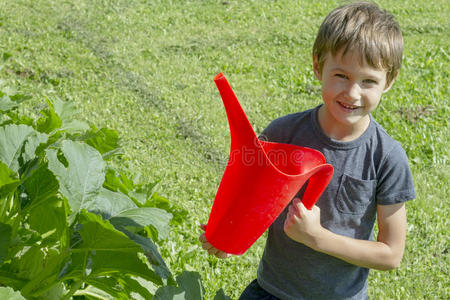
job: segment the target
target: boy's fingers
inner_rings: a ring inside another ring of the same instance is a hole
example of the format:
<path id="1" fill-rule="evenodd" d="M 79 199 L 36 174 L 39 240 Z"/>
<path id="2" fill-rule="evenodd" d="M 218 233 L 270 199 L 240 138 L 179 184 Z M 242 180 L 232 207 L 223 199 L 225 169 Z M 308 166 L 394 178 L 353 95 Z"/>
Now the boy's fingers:
<path id="1" fill-rule="evenodd" d="M 297 216 L 295 210 L 294 212 L 295 208 L 292 206 L 290 206 L 289 209 L 289 211 L 286 217 L 284 224 L 284 228 L 288 228 L 289 227 L 294 223 L 296 222 L 296 218 Z"/>
<path id="2" fill-rule="evenodd" d="M 289 205 L 288 210 L 287 216 L 287 220 L 290 220 L 296 215 L 295 208 L 293 205 Z"/>
<path id="3" fill-rule="evenodd" d="M 200 234 L 199 240 L 202 244 L 202 248 L 205 250 L 208 250 L 213 247 L 212 246 L 207 240 L 204 234 L 202 234 L 201 236 Z"/>
<path id="4" fill-rule="evenodd" d="M 292 214 L 294 209 L 293 205 L 289 205 L 288 210 L 288 214 Z"/>
<path id="5" fill-rule="evenodd" d="M 219 251 L 215 254 L 216 256 L 217 257 L 222 259 L 230 257 L 228 256 L 230 255 L 226 253 L 221 251 Z"/>
<path id="6" fill-rule="evenodd" d="M 293 222 L 291 219 L 286 219 L 284 223 L 283 229 L 286 231 L 291 226 Z"/>
<path id="7" fill-rule="evenodd" d="M 212 248 L 214 247 L 210 244 L 211 243 L 205 242 L 203 244 L 202 242 L 202 247 L 203 249 L 208 251 Z"/>
<path id="8" fill-rule="evenodd" d="M 320 208 L 317 206 L 315 204 L 312 208 L 312 211 L 319 212 L 320 212 Z"/>
<path id="9" fill-rule="evenodd" d="M 205 236 L 205 234 L 201 234 L 199 238 L 199 239 L 202 244 L 202 248 L 207 251 L 208 251 L 208 254 L 213 255 L 214 255 L 219 258 L 227 258 L 228 256 L 228 254 L 217 249 L 212 246 L 207 240 Z"/>
<path id="10" fill-rule="evenodd" d="M 206 224 L 200 224 L 199 228 L 200 226 L 200 230 L 201 228 L 204 232 L 206 229 Z"/>
<path id="11" fill-rule="evenodd" d="M 211 247 L 212 248 L 208 249 L 208 253 L 211 255 L 216 255 L 216 254 L 219 250 L 211 246 Z"/>
<path id="12" fill-rule="evenodd" d="M 207 242 L 207 240 L 205 236 L 205 234 L 201 234 L 199 238 L 199 241 L 203 243 L 206 242 Z"/>
<path id="13" fill-rule="evenodd" d="M 293 202 L 290 206 L 290 210 L 293 216 L 295 216 L 299 218 L 301 217 L 300 212 L 298 208 L 298 203 L 302 203 L 301 202 L 298 198 L 295 198 Z"/>
<path id="14" fill-rule="evenodd" d="M 297 207 L 300 217 L 304 216 L 307 212 L 307 210 L 303 203 L 300 200 L 300 203 L 298 203 Z"/>

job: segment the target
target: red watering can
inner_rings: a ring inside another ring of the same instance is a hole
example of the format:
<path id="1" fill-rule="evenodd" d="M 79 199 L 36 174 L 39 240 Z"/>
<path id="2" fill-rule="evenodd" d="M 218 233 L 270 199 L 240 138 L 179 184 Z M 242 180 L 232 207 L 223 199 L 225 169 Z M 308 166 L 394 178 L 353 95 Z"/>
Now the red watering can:
<path id="1" fill-rule="evenodd" d="M 236 97 L 224 75 L 220 73 L 214 79 L 223 101 L 227 114 L 231 136 L 231 149 L 229 159 L 212 207 L 205 233 L 205 237 L 211 245 L 224 252 L 239 255 L 244 253 L 265 231 L 274 221 L 289 203 L 305 182 L 309 179 L 302 201 L 307 209 L 311 209 L 328 184 L 333 174 L 333 167 L 326 163 L 325 157 L 318 151 L 309 148 L 286 144 L 261 141 L 257 137 Z"/>

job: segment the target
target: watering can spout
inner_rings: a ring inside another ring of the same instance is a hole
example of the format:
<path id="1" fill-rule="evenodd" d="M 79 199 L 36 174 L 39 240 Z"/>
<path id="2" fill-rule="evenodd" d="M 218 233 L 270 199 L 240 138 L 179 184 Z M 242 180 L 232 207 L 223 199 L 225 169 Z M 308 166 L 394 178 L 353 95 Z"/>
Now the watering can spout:
<path id="1" fill-rule="evenodd" d="M 330 181 L 333 173 L 333 167 L 325 162 L 325 158 L 322 153 L 313 149 L 288 144 L 259 141 L 234 93 L 224 75 L 220 73 L 214 79 L 223 101 L 227 115 L 231 138 L 231 147 L 229 160 L 217 192 L 212 208 L 205 233 L 207 240 L 216 248 L 227 253 L 242 255 L 264 232 L 273 222 L 289 203 L 305 182 L 309 179 L 302 201 L 307 209 L 311 209 Z"/>
<path id="2" fill-rule="evenodd" d="M 242 144 L 246 144 L 250 142 L 255 143 L 254 139 L 257 138 L 250 123 L 247 118 L 239 102 L 230 85 L 223 74 L 224 73 L 219 73 L 214 79 L 222 99 L 227 115 L 229 125 L 230 129 L 230 134 L 232 143 L 239 141 Z"/>

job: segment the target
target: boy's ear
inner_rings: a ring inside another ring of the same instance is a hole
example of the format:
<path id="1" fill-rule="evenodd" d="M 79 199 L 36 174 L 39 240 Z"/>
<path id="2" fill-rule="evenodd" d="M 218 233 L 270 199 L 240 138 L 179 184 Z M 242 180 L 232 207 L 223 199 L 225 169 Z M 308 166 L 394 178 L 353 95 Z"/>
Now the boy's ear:
<path id="1" fill-rule="evenodd" d="M 320 69 L 317 55 L 313 55 L 313 67 L 314 73 L 317 79 L 320 81 L 322 80 L 321 71 Z"/>

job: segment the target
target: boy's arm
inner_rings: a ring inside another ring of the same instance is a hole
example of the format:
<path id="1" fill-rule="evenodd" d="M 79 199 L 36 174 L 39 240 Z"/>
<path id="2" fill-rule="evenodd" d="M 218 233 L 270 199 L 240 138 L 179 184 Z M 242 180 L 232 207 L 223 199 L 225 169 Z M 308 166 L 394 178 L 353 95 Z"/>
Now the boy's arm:
<path id="1" fill-rule="evenodd" d="M 307 210 L 299 200 L 294 200 L 294 204 L 289 207 L 289 212 L 285 222 L 284 229 L 286 233 L 291 239 L 304 244 L 312 248 L 317 251 L 333 256 L 355 265 L 382 270 L 389 270 L 398 267 L 401 261 L 404 251 L 406 235 L 406 211 L 404 203 L 389 205 L 377 205 L 379 231 L 377 241 L 360 240 L 333 233 L 320 225 L 320 209 L 315 205 L 311 211 Z"/>

